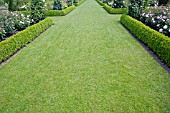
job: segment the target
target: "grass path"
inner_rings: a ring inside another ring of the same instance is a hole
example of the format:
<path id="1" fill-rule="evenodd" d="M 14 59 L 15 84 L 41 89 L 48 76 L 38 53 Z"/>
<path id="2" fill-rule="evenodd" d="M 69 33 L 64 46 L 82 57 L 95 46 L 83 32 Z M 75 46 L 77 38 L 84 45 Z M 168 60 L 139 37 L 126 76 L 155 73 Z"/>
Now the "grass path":
<path id="1" fill-rule="evenodd" d="M 0 69 L 0 112 L 5 113 L 22 112 L 35 113 L 39 112 L 43 113 L 62 112 L 75 112 L 79 113 L 82 112 L 86 113 L 88 112 L 99 113 L 110 112 L 123 113 L 127 112 L 132 113 L 166 113 L 170 112 L 170 76 L 147 52 L 141 45 L 137 43 L 125 29 L 120 25 L 119 21 L 120 15 L 110 15 L 104 10 L 93 0 L 86 0 L 82 5 L 68 15 L 63 17 L 54 17 L 52 18 L 55 24 L 32 43 L 25 48 L 14 58 Z"/>

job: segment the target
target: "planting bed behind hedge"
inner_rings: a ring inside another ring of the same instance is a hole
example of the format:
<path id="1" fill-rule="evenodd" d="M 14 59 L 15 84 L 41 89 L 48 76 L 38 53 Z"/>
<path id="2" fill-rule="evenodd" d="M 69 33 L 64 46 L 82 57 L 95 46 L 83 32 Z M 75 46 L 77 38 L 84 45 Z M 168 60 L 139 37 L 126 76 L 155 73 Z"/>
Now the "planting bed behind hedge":
<path id="1" fill-rule="evenodd" d="M 113 8 L 110 6 L 100 1 L 101 0 L 95 0 L 102 6 L 103 6 L 104 9 L 110 14 L 127 14 L 127 8 Z"/>
<path id="2" fill-rule="evenodd" d="M 121 18 L 120 22 L 126 27 L 138 38 L 143 42 L 151 49 L 152 49 L 154 53 L 158 55 L 162 61 L 164 61 L 169 67 L 170 65 L 170 37 L 166 36 L 165 35 L 158 32 L 145 25 L 141 22 L 127 15 L 122 15 Z"/>
<path id="3" fill-rule="evenodd" d="M 45 30 L 52 25 L 52 20 L 49 18 L 47 18 L 43 20 L 38 23 L 33 25 L 18 33 L 5 40 L 1 42 L 0 43 L 0 62 L 3 62 L 4 61 L 12 55 L 18 50 L 24 46 L 28 43 L 32 41 L 35 38 L 41 33 Z"/>

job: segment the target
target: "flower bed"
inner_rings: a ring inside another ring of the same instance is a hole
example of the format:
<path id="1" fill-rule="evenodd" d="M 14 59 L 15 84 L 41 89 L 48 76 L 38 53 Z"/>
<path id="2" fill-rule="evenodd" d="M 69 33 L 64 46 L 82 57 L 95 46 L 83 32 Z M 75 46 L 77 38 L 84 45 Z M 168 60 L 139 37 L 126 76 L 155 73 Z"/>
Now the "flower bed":
<path id="1" fill-rule="evenodd" d="M 165 62 L 169 67 L 170 65 L 170 38 L 167 36 L 166 36 L 163 34 L 152 29 L 141 22 L 127 15 L 122 15 L 121 18 L 120 22 L 125 26 L 138 38 L 143 42 L 151 49 L 152 49 L 154 53 L 158 55 L 161 60 Z"/>
<path id="2" fill-rule="evenodd" d="M 140 21 L 141 21 L 146 25 L 147 25 L 156 30 L 170 37 L 170 7 L 153 7 L 149 8 L 146 8 L 148 9 L 144 10 L 140 17 Z"/>
<path id="3" fill-rule="evenodd" d="M 30 26 L 24 30 L 16 34 L 5 40 L 1 42 L 0 43 L 0 62 L 2 62 L 6 60 L 7 59 L 21 48 L 26 45 L 26 44 L 30 42 L 35 38 L 41 33 L 45 30 L 52 25 L 52 20 L 49 18 L 47 18 L 43 20 L 38 23 L 31 26 Z"/>
<path id="4" fill-rule="evenodd" d="M 31 25 L 31 24 L 33 21 L 34 20 L 30 20 L 29 15 L 25 16 L 24 14 L 16 12 L 15 13 L 13 12 L 3 12 L 2 14 L 1 12 L 0 19 L 0 41 L 4 40 L 7 37 L 13 34 L 17 31 L 20 31 L 26 28 Z"/>

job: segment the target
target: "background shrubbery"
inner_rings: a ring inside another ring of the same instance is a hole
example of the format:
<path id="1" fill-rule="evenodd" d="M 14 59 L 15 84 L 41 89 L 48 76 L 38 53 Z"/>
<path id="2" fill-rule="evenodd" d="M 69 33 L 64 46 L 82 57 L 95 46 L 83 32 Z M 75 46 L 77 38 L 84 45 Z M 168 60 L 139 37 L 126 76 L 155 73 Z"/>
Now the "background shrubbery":
<path id="1" fill-rule="evenodd" d="M 15 33 L 15 31 L 22 30 L 26 28 L 30 25 L 31 22 L 29 16 L 30 15 L 26 16 L 18 12 L 3 12 L 5 13 L 1 13 L 0 16 L 0 41 L 5 39 L 5 37 L 11 35 Z"/>

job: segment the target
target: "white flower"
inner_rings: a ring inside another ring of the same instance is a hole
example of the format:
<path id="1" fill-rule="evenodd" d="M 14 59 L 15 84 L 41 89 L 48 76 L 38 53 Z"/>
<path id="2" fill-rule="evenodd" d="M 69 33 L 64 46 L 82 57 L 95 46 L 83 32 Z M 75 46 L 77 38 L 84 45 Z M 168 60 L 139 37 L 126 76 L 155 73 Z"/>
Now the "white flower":
<path id="1" fill-rule="evenodd" d="M 42 0 L 42 2 L 45 2 L 45 0 Z"/>
<path id="2" fill-rule="evenodd" d="M 166 25 L 162 28 L 167 29 L 169 27 Z"/>
<path id="3" fill-rule="evenodd" d="M 149 17 L 149 14 L 146 14 L 146 17 Z"/>
<path id="4" fill-rule="evenodd" d="M 22 17 L 25 17 L 23 16 L 25 15 L 21 14 Z"/>
<path id="5" fill-rule="evenodd" d="M 170 32 L 170 28 L 168 31 Z"/>
<path id="6" fill-rule="evenodd" d="M 24 22 L 22 21 L 20 21 L 20 24 L 24 24 Z"/>
<path id="7" fill-rule="evenodd" d="M 159 32 L 163 32 L 163 31 L 162 27 L 160 30 L 159 28 Z"/>

